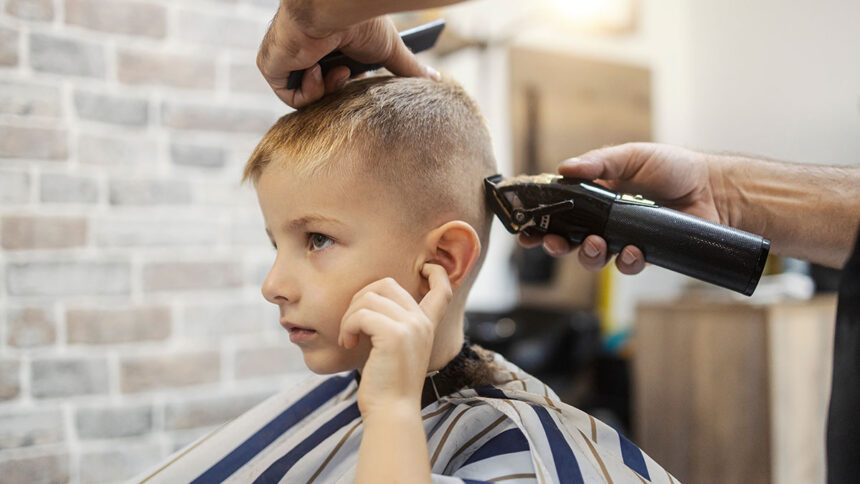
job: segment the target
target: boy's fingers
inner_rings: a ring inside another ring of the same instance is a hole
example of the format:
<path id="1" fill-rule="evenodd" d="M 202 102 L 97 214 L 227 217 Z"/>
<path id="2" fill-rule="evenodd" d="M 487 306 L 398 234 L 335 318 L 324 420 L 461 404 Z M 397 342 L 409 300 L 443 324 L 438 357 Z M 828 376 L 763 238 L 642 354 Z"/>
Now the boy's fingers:
<path id="1" fill-rule="evenodd" d="M 391 277 L 387 277 L 368 284 L 361 289 L 353 296 L 351 304 L 355 304 L 363 295 L 369 292 L 373 292 L 387 298 L 392 300 L 403 308 L 407 310 L 415 308 L 416 303 L 412 295 L 407 292 L 401 285 Z"/>
<path id="2" fill-rule="evenodd" d="M 428 279 L 430 290 L 424 297 L 419 304 L 421 308 L 435 326 L 441 321 L 453 296 L 453 292 L 450 283 L 447 272 L 442 266 L 435 264 L 425 263 L 422 269 L 422 275 Z"/>
<path id="3" fill-rule="evenodd" d="M 352 313 L 347 317 L 342 320 L 339 337 L 339 344 L 348 349 L 355 347 L 358 343 L 360 334 L 363 333 L 370 337 L 380 334 L 384 334 L 386 329 L 392 324 L 391 320 L 383 315 L 369 309 L 363 308 Z"/>
<path id="4" fill-rule="evenodd" d="M 384 315 L 396 320 L 405 320 L 408 316 L 408 311 L 392 299 L 372 291 L 364 293 L 356 302 L 350 305 L 343 317 L 345 319 L 355 312 L 362 309 L 367 309 Z"/>

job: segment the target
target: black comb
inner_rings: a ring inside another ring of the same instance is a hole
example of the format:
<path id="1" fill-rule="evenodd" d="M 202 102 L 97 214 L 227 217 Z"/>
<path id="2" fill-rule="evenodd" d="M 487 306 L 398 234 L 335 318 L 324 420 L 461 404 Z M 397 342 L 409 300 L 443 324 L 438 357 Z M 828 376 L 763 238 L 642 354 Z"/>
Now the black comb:
<path id="1" fill-rule="evenodd" d="M 445 26 L 445 19 L 440 19 L 400 32 L 400 36 L 406 46 L 414 53 L 423 51 L 433 47 Z M 344 65 L 350 68 L 350 77 L 381 68 L 381 64 L 367 64 L 356 61 L 337 50 L 328 54 L 319 61 L 323 77 L 333 68 Z M 302 78 L 306 69 L 291 71 L 287 83 L 287 89 L 291 90 L 301 88 Z"/>

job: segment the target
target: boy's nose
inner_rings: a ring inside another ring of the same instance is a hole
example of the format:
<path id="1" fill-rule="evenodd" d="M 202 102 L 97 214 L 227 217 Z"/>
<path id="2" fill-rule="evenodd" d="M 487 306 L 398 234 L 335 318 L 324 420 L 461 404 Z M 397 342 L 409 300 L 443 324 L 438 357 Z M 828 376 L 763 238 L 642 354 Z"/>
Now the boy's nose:
<path id="1" fill-rule="evenodd" d="M 298 301 L 299 297 L 298 285 L 293 274 L 278 265 L 277 260 L 266 277 L 262 285 L 261 291 L 265 299 L 273 304 L 280 305 L 286 303 L 294 303 Z"/>

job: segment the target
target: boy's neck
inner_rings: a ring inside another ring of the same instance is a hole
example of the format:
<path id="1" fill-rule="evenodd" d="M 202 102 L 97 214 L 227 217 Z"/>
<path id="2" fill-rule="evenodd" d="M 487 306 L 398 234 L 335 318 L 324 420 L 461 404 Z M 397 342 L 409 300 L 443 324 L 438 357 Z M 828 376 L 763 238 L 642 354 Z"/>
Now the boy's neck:
<path id="1" fill-rule="evenodd" d="M 464 329 L 464 306 L 452 304 L 449 308 L 445 317 L 438 325 L 431 354 L 428 371 L 436 371 L 445 367 L 449 362 L 455 358 L 462 348 L 464 337 L 463 331 Z"/>

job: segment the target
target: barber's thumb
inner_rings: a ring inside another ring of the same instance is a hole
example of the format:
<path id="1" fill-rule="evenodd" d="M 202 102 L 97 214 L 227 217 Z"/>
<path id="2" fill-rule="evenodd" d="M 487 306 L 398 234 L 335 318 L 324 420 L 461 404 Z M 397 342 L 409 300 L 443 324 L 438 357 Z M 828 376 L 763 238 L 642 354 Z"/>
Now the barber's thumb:
<path id="1" fill-rule="evenodd" d="M 603 170 L 603 164 L 590 151 L 589 156 L 583 156 L 566 159 L 559 164 L 558 169 L 559 174 L 566 177 L 583 179 L 588 180 L 594 180 L 601 177 Z"/>
<path id="2" fill-rule="evenodd" d="M 433 68 L 420 62 L 414 54 L 401 41 L 393 54 L 384 65 L 389 71 L 398 76 L 428 78 L 437 81 L 441 80 L 441 74 Z"/>

